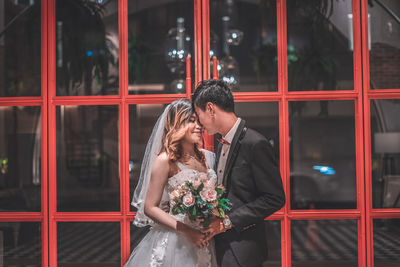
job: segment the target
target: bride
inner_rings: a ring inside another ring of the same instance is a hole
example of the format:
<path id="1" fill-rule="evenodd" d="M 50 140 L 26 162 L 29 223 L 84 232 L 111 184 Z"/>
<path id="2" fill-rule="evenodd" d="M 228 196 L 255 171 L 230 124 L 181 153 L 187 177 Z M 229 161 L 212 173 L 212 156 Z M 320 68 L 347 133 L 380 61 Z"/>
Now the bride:
<path id="1" fill-rule="evenodd" d="M 213 168 L 215 157 L 211 151 L 197 149 L 197 145 L 202 139 L 202 130 L 192 109 L 189 100 L 181 99 L 168 105 L 154 127 L 145 151 L 139 181 L 134 193 L 132 203 L 137 209 L 134 224 L 140 227 L 151 225 L 150 231 L 133 251 L 125 267 L 141 266 L 190 267 L 212 267 L 217 266 L 213 243 L 204 241 L 204 237 L 200 230 L 199 224 L 191 222 L 184 214 L 172 215 L 170 211 L 169 194 L 187 180 L 193 180 L 200 174 L 206 174 L 209 179 L 217 179 Z"/>

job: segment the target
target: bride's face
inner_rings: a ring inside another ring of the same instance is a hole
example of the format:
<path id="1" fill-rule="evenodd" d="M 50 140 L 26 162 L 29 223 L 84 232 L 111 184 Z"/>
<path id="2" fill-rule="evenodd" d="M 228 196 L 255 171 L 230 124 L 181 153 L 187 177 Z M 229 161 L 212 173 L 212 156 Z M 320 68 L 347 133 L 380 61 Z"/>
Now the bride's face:
<path id="1" fill-rule="evenodd" d="M 189 119 L 186 126 L 187 128 L 184 139 L 189 142 L 192 143 L 197 143 L 201 142 L 202 138 L 202 134 L 203 132 L 202 128 L 199 124 L 195 113 Z"/>

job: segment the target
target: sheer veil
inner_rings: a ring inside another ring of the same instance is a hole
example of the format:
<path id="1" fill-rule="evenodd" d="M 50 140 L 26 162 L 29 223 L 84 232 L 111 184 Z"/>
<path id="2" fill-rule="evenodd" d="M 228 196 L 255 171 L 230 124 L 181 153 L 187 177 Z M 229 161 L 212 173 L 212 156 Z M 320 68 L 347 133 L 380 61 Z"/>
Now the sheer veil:
<path id="1" fill-rule="evenodd" d="M 167 116 L 171 105 L 168 105 L 162 114 L 158 119 L 153 129 L 146 147 L 141 167 L 140 177 L 139 178 L 138 183 L 134 192 L 131 204 L 137 208 L 137 212 L 133 224 L 140 227 L 155 224 L 150 218 L 145 215 L 144 210 L 144 204 L 147 191 L 151 175 L 152 168 L 155 161 L 162 147 L 162 138 Z M 160 206 L 163 202 L 168 201 L 168 195 L 165 189 L 160 203 Z"/>

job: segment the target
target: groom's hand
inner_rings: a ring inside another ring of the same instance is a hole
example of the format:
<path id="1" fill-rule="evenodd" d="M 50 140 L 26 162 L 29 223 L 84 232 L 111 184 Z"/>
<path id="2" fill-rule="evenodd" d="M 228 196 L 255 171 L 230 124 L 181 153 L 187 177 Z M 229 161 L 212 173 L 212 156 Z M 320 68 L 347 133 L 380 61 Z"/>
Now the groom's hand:
<path id="1" fill-rule="evenodd" d="M 225 231 L 226 230 L 224 227 L 223 222 L 222 224 L 223 219 L 219 218 L 214 218 L 211 222 L 208 228 L 200 230 L 205 234 L 204 239 L 206 241 L 208 241 L 216 235 Z"/>

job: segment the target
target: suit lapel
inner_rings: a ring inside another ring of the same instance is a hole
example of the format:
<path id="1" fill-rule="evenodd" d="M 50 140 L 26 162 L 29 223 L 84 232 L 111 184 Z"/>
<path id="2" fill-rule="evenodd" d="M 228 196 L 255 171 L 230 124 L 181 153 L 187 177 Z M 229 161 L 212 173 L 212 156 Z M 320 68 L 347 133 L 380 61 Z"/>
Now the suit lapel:
<path id="1" fill-rule="evenodd" d="M 221 152 L 222 148 L 222 144 L 220 143 L 218 143 L 217 148 L 216 155 L 216 159 L 215 170 L 218 170 L 218 165 Z"/>
<path id="2" fill-rule="evenodd" d="M 224 172 L 223 180 L 223 184 L 226 185 L 228 184 L 228 175 L 233 166 L 237 153 L 238 150 L 240 146 L 240 141 L 239 139 L 243 138 L 243 133 L 242 135 L 243 130 L 245 127 L 245 121 L 242 119 L 238 127 L 233 139 L 230 147 L 228 156 Z"/>

